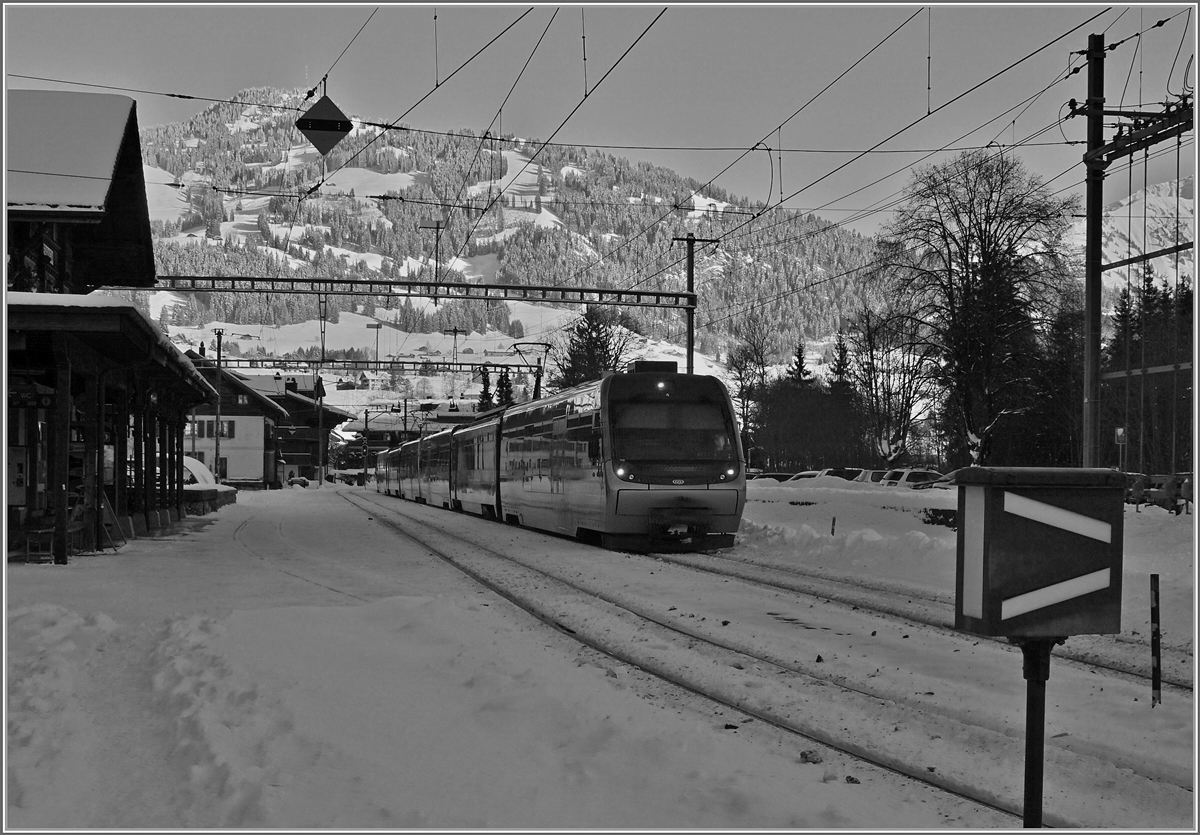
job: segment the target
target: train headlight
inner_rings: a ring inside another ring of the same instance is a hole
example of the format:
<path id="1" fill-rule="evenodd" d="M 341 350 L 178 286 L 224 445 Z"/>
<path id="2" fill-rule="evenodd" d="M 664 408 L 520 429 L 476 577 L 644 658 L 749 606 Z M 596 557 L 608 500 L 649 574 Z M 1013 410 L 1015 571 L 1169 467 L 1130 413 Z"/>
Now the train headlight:
<path id="1" fill-rule="evenodd" d="M 616 470 L 616 474 L 620 477 L 624 477 L 626 473 L 625 468 L 619 466 Z"/>

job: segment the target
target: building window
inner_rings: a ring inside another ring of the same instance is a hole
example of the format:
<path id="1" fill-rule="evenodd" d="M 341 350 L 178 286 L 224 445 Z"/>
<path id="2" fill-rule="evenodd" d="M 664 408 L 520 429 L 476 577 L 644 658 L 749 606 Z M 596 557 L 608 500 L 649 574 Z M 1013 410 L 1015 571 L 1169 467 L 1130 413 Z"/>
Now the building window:
<path id="1" fill-rule="evenodd" d="M 249 395 L 245 394 L 238 394 L 236 397 L 237 404 L 242 406 L 249 405 Z"/>
<path id="2" fill-rule="evenodd" d="M 212 420 L 196 421 L 194 426 L 196 437 L 203 438 L 215 438 L 216 421 Z M 220 424 L 222 428 L 221 438 L 231 438 L 235 437 L 235 421 L 231 420 L 222 420 Z"/>

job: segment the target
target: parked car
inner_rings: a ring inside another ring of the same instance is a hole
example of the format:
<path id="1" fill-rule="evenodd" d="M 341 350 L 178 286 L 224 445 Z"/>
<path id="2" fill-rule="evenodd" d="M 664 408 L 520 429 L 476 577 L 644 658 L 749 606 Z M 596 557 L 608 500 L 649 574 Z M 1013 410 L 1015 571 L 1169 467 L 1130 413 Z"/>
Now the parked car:
<path id="1" fill-rule="evenodd" d="M 863 470 L 860 468 L 852 468 L 842 467 L 840 468 L 827 468 L 820 470 L 818 476 L 832 476 L 844 479 L 850 481 L 854 481 Z"/>
<path id="2" fill-rule="evenodd" d="M 933 470 L 914 468 L 903 468 L 890 470 L 880 482 L 882 486 L 898 486 L 910 488 L 919 483 L 935 481 L 942 478 L 942 474 Z"/>
<path id="3" fill-rule="evenodd" d="M 760 472 L 754 476 L 748 475 L 747 480 L 753 480 L 767 478 L 776 480 L 782 482 L 786 481 L 793 477 L 794 473 L 786 472 Z"/>
<path id="4" fill-rule="evenodd" d="M 813 470 L 807 470 L 793 475 L 787 479 L 788 482 L 792 482 L 817 477 L 821 471 Z"/>
<path id="5" fill-rule="evenodd" d="M 955 470 L 936 479 L 918 482 L 912 485 L 912 489 L 930 489 L 934 488 L 943 489 L 950 489 L 956 486 L 956 476 L 959 470 Z"/>
<path id="6" fill-rule="evenodd" d="M 880 483 L 888 471 L 880 469 L 863 469 L 854 480 L 855 482 L 866 483 Z"/>
<path id="7" fill-rule="evenodd" d="M 309 484 L 307 477 L 297 475 L 290 477 L 287 481 L 288 486 L 299 486 L 307 488 Z"/>
<path id="8" fill-rule="evenodd" d="M 1187 504 L 1191 502 L 1192 484 L 1192 473 L 1178 473 L 1153 475 L 1147 476 L 1143 503 L 1159 506 L 1177 515 L 1186 509 Z M 1186 483 L 1186 496 L 1184 489 Z"/>

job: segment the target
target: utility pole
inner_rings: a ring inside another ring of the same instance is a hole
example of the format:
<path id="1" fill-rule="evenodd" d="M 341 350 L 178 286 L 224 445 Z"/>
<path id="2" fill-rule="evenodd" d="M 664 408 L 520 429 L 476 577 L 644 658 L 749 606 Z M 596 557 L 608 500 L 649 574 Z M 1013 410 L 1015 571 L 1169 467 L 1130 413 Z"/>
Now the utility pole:
<path id="1" fill-rule="evenodd" d="M 467 332 L 455 327 L 450 329 L 446 329 L 442 331 L 442 335 L 451 335 L 453 338 L 453 361 L 456 367 L 458 362 L 457 343 L 457 336 L 467 334 Z M 451 394 L 453 400 L 454 397 L 453 384 Z M 453 382 L 454 378 L 452 373 L 451 379 Z"/>
<path id="2" fill-rule="evenodd" d="M 688 233 L 686 238 L 675 237 L 673 241 L 684 241 L 687 245 L 687 292 L 692 295 L 691 304 L 687 309 L 687 354 L 686 373 L 691 376 L 694 371 L 694 321 L 696 305 L 694 285 L 694 249 L 696 243 L 720 243 L 715 239 L 697 239 L 693 233 Z"/>
<path id="3" fill-rule="evenodd" d="M 1085 108 L 1087 115 L 1085 262 L 1084 327 L 1084 381 L 1083 446 L 1082 465 L 1086 468 L 1098 467 L 1098 438 L 1100 383 L 1101 282 L 1103 183 L 1106 161 L 1088 158 L 1104 145 L 1103 123 L 1105 50 L 1103 34 L 1091 34 L 1088 41 L 1088 87 Z"/>
<path id="4" fill-rule="evenodd" d="M 224 331 L 220 327 L 213 330 L 217 341 L 217 387 L 218 398 L 216 405 L 215 436 L 214 473 L 218 484 L 222 483 L 220 448 L 220 439 L 223 433 L 221 415 L 222 373 L 222 340 Z"/>
<path id="5" fill-rule="evenodd" d="M 442 221 L 435 221 L 431 224 L 420 224 L 418 228 L 425 229 L 435 229 L 435 255 L 434 284 L 436 285 L 438 281 L 438 274 L 440 267 L 440 234 L 443 227 Z M 436 295 L 434 295 L 434 304 L 436 307 L 438 299 Z"/>
<path id="6" fill-rule="evenodd" d="M 535 401 L 541 398 L 541 385 L 543 370 L 542 358 L 538 358 L 536 362 L 534 391 L 532 397 Z M 519 343 L 513 343 L 512 348 L 524 360 L 524 356 L 520 349 L 522 347 L 541 347 L 545 352 L 543 356 L 547 356 L 552 347 L 549 343 L 535 342 L 523 342 Z"/>
<path id="7" fill-rule="evenodd" d="M 1088 84 L 1087 99 L 1081 108 L 1073 98 L 1069 103 L 1070 115 L 1085 115 L 1087 119 L 1087 150 L 1083 157 L 1086 167 L 1086 211 L 1084 329 L 1084 396 L 1082 465 L 1089 468 L 1100 467 L 1099 450 L 1100 351 L 1101 312 L 1100 307 L 1102 272 L 1192 248 L 1194 243 L 1180 244 L 1107 265 L 1102 263 L 1103 211 L 1103 189 L 1104 171 L 1113 161 L 1192 130 L 1194 110 L 1189 94 L 1185 93 L 1175 105 L 1168 103 L 1161 112 L 1104 109 L 1104 61 L 1106 52 L 1103 34 L 1089 35 L 1086 53 L 1088 61 Z M 1104 120 L 1106 116 L 1133 119 L 1133 126 L 1119 125 L 1114 140 L 1106 144 L 1104 138 Z"/>

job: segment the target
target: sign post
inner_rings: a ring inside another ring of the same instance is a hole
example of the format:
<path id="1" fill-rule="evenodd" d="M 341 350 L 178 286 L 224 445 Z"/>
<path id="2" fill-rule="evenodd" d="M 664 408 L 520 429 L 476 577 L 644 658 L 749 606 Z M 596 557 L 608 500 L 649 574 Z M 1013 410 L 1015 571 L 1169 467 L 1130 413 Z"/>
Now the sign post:
<path id="1" fill-rule="evenodd" d="M 959 489 L 955 629 L 974 634 L 1007 638 L 1022 649 L 1027 698 L 1024 828 L 1042 827 L 1045 697 L 1052 648 L 1074 634 L 1111 634 L 1120 632 L 1124 479 L 1121 472 L 1102 469 L 968 467 L 957 472 L 954 479 Z"/>

